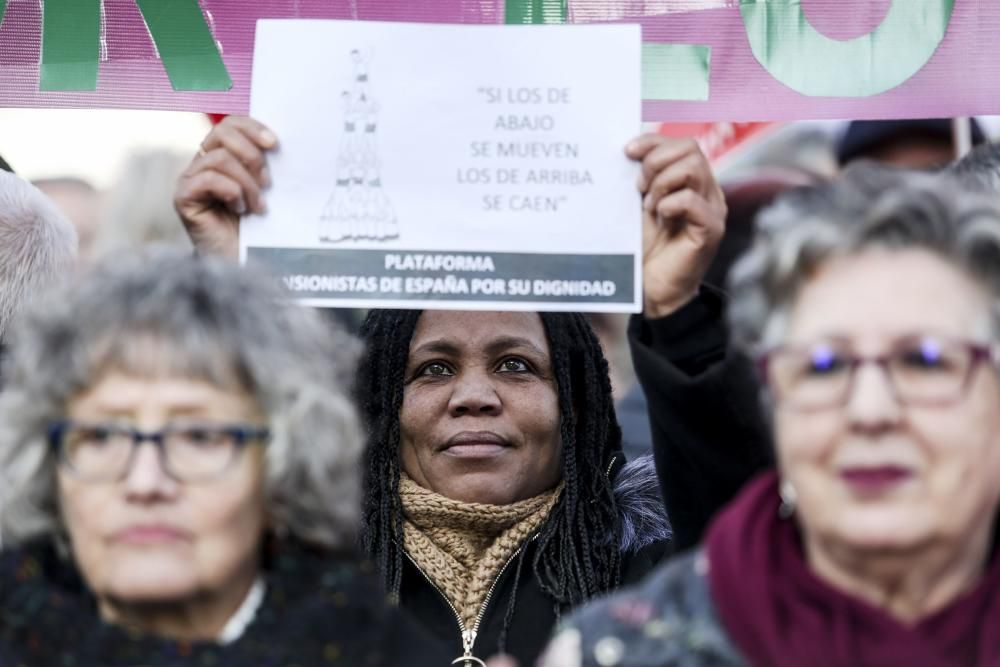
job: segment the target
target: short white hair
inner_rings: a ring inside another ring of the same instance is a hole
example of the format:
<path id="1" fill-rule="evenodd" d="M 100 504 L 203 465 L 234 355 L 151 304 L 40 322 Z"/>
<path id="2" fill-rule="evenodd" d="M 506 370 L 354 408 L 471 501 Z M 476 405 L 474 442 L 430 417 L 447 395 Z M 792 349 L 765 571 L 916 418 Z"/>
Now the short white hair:
<path id="1" fill-rule="evenodd" d="M 23 305 L 54 283 L 67 277 L 74 269 L 78 240 L 74 226 L 39 189 L 23 179 L 11 173 L 0 171 L 0 340 L 7 334 L 11 322 Z"/>

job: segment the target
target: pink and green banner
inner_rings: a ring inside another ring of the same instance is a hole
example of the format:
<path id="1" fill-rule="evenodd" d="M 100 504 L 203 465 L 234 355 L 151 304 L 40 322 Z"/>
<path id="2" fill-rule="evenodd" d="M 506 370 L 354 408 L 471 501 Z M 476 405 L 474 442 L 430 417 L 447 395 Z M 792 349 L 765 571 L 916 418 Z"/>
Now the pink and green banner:
<path id="1" fill-rule="evenodd" d="M 994 0 L 496 0 L 37 0 L 0 0 L 0 106 L 148 108 L 246 114 L 257 18 L 323 18 L 469 24 L 512 24 L 626 22 L 643 25 L 643 111 L 645 120 L 678 122 L 795 120 L 799 119 L 940 117 L 1000 113 L 1000 2 Z M 302 62 L 302 68 L 322 67 L 322 63 Z"/>

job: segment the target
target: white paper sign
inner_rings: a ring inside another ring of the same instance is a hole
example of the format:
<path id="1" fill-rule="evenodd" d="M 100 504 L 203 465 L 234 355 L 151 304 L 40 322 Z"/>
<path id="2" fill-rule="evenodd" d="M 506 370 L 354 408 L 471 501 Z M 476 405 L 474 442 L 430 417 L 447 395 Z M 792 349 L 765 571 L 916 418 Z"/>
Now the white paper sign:
<path id="1" fill-rule="evenodd" d="M 273 185 L 266 193 L 268 214 L 244 220 L 241 230 L 241 260 L 271 269 L 304 303 L 327 306 L 636 312 L 641 309 L 641 201 L 635 187 L 639 167 L 624 156 L 624 145 L 640 131 L 640 28 L 633 25 L 541 26 L 436 25 L 345 21 L 263 20 L 258 22 L 250 113 L 275 131 L 281 146 L 269 159 Z"/>

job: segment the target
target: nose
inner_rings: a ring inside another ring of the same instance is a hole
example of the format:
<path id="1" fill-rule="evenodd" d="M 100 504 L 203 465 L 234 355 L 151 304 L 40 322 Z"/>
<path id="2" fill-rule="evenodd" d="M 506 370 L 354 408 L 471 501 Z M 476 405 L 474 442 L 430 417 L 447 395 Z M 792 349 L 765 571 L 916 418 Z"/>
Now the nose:
<path id="1" fill-rule="evenodd" d="M 893 428 L 900 422 L 902 415 L 902 408 L 886 370 L 874 362 L 857 366 L 846 409 L 847 418 L 852 429 L 862 432 L 877 433 Z"/>
<path id="2" fill-rule="evenodd" d="M 138 501 L 146 501 L 173 497 L 177 492 L 178 484 L 164 469 L 160 450 L 151 442 L 147 441 L 139 443 L 136 447 L 131 465 L 126 474 L 124 482 L 126 492 L 129 498 Z"/>
<path id="3" fill-rule="evenodd" d="M 502 409 L 502 403 L 489 373 L 484 370 L 470 369 L 462 372 L 452 384 L 453 389 L 448 404 L 449 413 L 454 417 L 476 415 L 498 415 Z"/>

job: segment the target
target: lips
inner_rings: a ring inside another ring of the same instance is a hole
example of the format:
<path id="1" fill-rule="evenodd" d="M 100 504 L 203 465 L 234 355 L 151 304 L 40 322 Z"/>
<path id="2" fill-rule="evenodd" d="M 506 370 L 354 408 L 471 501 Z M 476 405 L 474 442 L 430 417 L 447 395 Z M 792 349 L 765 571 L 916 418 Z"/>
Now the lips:
<path id="1" fill-rule="evenodd" d="M 479 431 L 475 432 L 467 431 L 458 433 L 447 440 L 439 451 L 448 455 L 469 458 L 483 458 L 495 456 L 512 446 L 510 441 L 495 433 L 487 431 Z"/>
<path id="2" fill-rule="evenodd" d="M 850 488 L 863 495 L 875 495 L 886 492 L 912 478 L 914 473 L 909 469 L 905 467 L 890 465 L 882 466 L 854 467 L 843 469 L 840 473 L 840 477 Z"/>
<path id="3" fill-rule="evenodd" d="M 120 543 L 132 545 L 158 545 L 175 543 L 188 540 L 189 536 L 187 532 L 166 524 L 146 524 L 130 526 L 114 534 L 114 540 Z"/>

